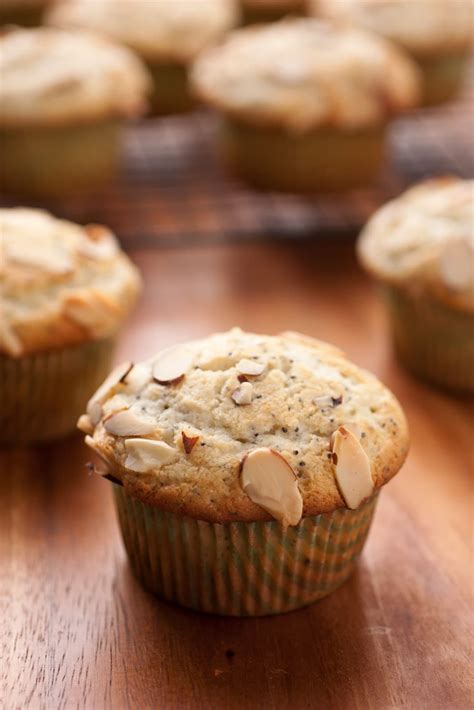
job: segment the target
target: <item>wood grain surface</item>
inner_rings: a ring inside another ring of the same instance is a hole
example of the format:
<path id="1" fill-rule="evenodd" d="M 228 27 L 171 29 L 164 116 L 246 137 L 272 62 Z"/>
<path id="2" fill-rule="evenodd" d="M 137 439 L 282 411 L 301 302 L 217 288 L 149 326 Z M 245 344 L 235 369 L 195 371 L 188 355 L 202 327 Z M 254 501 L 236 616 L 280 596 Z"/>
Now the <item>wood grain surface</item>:
<path id="1" fill-rule="evenodd" d="M 4 450 L 0 455 L 0 621 L 1 627 L 0 706 L 7 710 L 77 708 L 171 708 L 305 708 L 353 710 L 397 708 L 467 710 L 473 706 L 471 667 L 473 646 L 472 601 L 472 404 L 432 391 L 401 370 L 393 360 L 388 347 L 382 310 L 372 287 L 356 267 L 351 245 L 267 244 L 139 251 L 132 253 L 147 278 L 144 297 L 123 338 L 118 358 L 147 356 L 161 346 L 239 324 L 244 328 L 273 333 L 291 327 L 339 344 L 358 363 L 376 372 L 398 395 L 406 409 L 412 433 L 412 449 L 404 470 L 384 491 L 369 540 L 356 573 L 338 592 L 311 607 L 279 617 L 242 620 L 199 615 L 158 601 L 142 589 L 130 572 L 119 536 L 108 483 L 88 476 L 83 465 L 90 458 L 79 436 L 43 447 Z"/>

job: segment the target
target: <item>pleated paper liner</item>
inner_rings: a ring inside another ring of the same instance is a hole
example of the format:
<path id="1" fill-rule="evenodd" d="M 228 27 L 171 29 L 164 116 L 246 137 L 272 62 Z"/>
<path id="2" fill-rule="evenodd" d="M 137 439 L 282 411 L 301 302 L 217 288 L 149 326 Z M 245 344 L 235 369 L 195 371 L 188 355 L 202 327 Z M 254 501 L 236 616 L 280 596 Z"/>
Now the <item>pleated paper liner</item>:
<path id="1" fill-rule="evenodd" d="M 350 575 L 365 543 L 375 508 L 377 496 L 371 498 L 356 510 L 339 509 L 331 513 L 304 518 L 299 525 L 285 530 L 276 521 L 266 522 L 214 524 L 162 511 L 127 495 L 122 485 L 114 485 L 114 495 L 124 542 L 135 574 L 149 590 L 166 600 L 200 611 L 222 615 L 243 616 L 256 616 L 283 613 L 305 606 L 329 594 L 340 586 Z"/>
<path id="2" fill-rule="evenodd" d="M 424 296 L 413 296 L 403 290 L 389 286 L 384 286 L 383 291 L 389 312 L 393 335 L 394 347 L 399 358 L 406 367 L 416 375 L 438 386 L 460 393 L 474 393 L 474 315 L 455 310 Z"/>
<path id="3" fill-rule="evenodd" d="M 42 441 L 60 437 L 74 431 L 78 417 L 83 413 L 88 400 L 109 373 L 115 346 L 115 337 L 16 358 L 0 354 L 0 443 L 22 443 Z"/>

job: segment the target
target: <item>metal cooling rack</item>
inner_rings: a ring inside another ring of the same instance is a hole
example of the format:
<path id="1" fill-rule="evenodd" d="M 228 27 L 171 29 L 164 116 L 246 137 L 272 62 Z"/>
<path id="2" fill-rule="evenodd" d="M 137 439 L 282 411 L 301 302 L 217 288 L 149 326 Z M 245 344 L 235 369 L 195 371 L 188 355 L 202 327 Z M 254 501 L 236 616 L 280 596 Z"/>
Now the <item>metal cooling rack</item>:
<path id="1" fill-rule="evenodd" d="M 334 196 L 301 198 L 297 196 L 255 192 L 228 177 L 219 163 L 214 141 L 216 126 L 212 115 L 202 112 L 183 117 L 143 121 L 129 129 L 126 137 L 124 171 L 121 179 L 94 197 L 70 199 L 59 204 L 48 203 L 45 207 L 59 215 L 80 222 L 94 221 L 106 224 L 115 230 L 126 248 L 135 248 L 272 238 L 289 239 L 322 238 L 355 234 L 379 205 L 399 193 L 413 182 L 436 175 L 455 174 L 464 177 L 474 177 L 474 100 L 467 98 L 439 109 L 421 111 L 395 122 L 389 135 L 390 159 L 378 183 L 372 188 Z"/>

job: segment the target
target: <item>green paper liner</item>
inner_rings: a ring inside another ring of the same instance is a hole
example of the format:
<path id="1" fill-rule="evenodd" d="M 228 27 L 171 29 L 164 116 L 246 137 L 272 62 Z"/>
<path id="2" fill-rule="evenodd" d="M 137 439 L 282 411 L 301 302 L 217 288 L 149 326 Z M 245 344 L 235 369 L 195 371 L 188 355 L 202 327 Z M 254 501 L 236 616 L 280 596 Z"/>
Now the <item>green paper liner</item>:
<path id="1" fill-rule="evenodd" d="M 474 315 L 452 309 L 423 295 L 412 295 L 396 287 L 384 286 L 383 293 L 388 307 L 393 335 L 394 348 L 401 362 L 414 374 L 438 386 L 462 393 L 474 393 Z"/>
<path id="2" fill-rule="evenodd" d="M 305 606 L 329 594 L 343 584 L 352 572 L 365 542 L 374 512 L 377 496 L 371 498 L 356 510 L 339 509 L 331 513 L 304 518 L 298 525 L 284 530 L 278 522 L 235 522 L 215 524 L 163 511 L 129 496 L 121 485 L 114 485 L 114 495 L 124 543 L 134 572 L 146 588 L 164 599 L 198 611 L 230 616 L 256 616 L 283 613 Z"/>
<path id="3" fill-rule="evenodd" d="M 0 443 L 25 443 L 55 439 L 70 433 L 75 429 L 78 417 L 83 413 L 88 400 L 110 372 L 115 345 L 115 337 L 109 338 L 51 351 L 14 358 L 0 353 Z"/>

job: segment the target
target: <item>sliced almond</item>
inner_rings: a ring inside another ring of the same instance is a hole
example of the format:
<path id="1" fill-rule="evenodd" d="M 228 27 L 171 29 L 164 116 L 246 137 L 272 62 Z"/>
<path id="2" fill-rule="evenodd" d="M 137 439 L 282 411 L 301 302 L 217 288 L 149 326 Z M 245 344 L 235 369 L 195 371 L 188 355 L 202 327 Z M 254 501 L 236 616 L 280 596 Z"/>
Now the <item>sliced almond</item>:
<path id="1" fill-rule="evenodd" d="M 190 436 L 188 435 L 184 432 L 182 432 L 182 440 L 184 449 L 186 454 L 190 454 L 195 445 L 199 439 L 199 436 Z"/>
<path id="2" fill-rule="evenodd" d="M 94 430 L 91 420 L 87 414 L 84 414 L 79 417 L 77 424 L 78 429 L 82 431 L 87 434 L 92 434 Z"/>
<path id="3" fill-rule="evenodd" d="M 297 483 L 297 479 L 292 469 L 286 460 L 277 452 L 270 448 L 262 447 L 252 451 L 243 459 L 241 474 L 241 486 L 251 500 L 265 510 L 284 526 L 297 525 L 302 518 L 303 502 Z"/>
<path id="4" fill-rule="evenodd" d="M 8 261 L 37 269 L 53 275 L 65 275 L 71 273 L 74 267 L 74 263 L 70 254 L 66 251 L 58 247 L 54 248 L 48 245 L 39 244 L 38 248 L 35 248 L 34 244 L 21 241 L 13 243 L 8 242 L 8 248 L 5 248 L 5 256 Z"/>
<path id="5" fill-rule="evenodd" d="M 113 414 L 104 421 L 104 427 L 108 433 L 118 436 L 143 436 L 151 433 L 156 430 L 156 423 L 139 416 L 131 407 Z"/>
<path id="6" fill-rule="evenodd" d="M 459 291 L 463 291 L 473 287 L 474 283 L 474 239 L 466 234 L 465 238 L 461 237 L 448 241 L 439 258 L 439 263 L 440 273 L 445 285 L 454 290 Z"/>
<path id="7" fill-rule="evenodd" d="M 176 456 L 176 450 L 164 442 L 155 440 L 135 438 L 125 439 L 125 447 L 128 454 L 125 461 L 126 468 L 136 472 L 144 473 L 159 468 L 163 465 L 170 462 Z"/>
<path id="8" fill-rule="evenodd" d="M 333 407 L 337 406 L 341 404 L 343 400 L 343 395 L 331 395 L 327 394 L 329 395 L 324 395 L 316 397 L 313 401 L 317 406 L 322 407 Z"/>
<path id="9" fill-rule="evenodd" d="M 244 375 L 253 376 L 257 376 L 263 373 L 265 369 L 266 365 L 257 361 L 243 358 L 236 365 L 237 371 Z"/>
<path id="10" fill-rule="evenodd" d="M 89 225 L 84 228 L 85 236 L 80 242 L 78 248 L 79 253 L 87 258 L 99 261 L 104 261 L 112 259 L 118 252 L 118 244 L 113 234 L 106 228 L 99 225 Z"/>
<path id="11" fill-rule="evenodd" d="M 353 509 L 357 508 L 363 500 L 371 496 L 374 488 L 369 458 L 355 435 L 348 428 L 341 426 L 334 432 L 331 443 L 332 459 L 335 470 L 335 477 L 342 496 L 348 508 Z"/>
<path id="12" fill-rule="evenodd" d="M 239 405 L 247 405 L 252 402 L 253 394 L 253 385 L 249 382 L 244 382 L 232 392 L 231 396 L 234 402 Z"/>
<path id="13" fill-rule="evenodd" d="M 112 371 L 88 402 L 86 410 L 93 426 L 97 425 L 102 415 L 102 405 L 114 389 L 124 378 L 133 366 L 133 363 L 127 361 L 119 365 L 115 368 Z"/>
<path id="14" fill-rule="evenodd" d="M 134 394 L 142 391 L 145 386 L 152 381 L 151 367 L 144 363 L 138 363 L 132 367 L 128 373 L 122 378 L 122 382 L 127 386 L 127 392 Z"/>
<path id="15" fill-rule="evenodd" d="M 180 380 L 189 370 L 194 360 L 194 354 L 190 349 L 185 346 L 178 346 L 168 349 L 159 354 L 155 360 L 153 365 L 152 372 L 154 379 L 160 384 L 171 384 Z"/>

